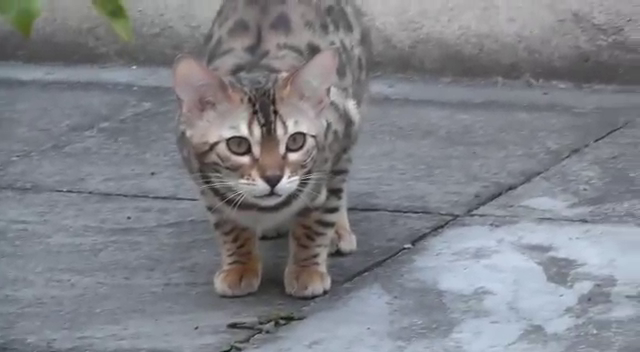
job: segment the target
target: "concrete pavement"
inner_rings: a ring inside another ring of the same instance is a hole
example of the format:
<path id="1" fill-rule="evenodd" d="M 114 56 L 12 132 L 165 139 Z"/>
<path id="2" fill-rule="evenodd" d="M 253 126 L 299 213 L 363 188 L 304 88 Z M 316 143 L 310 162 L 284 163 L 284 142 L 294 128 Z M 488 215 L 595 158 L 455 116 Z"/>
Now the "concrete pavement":
<path id="1" fill-rule="evenodd" d="M 321 351 L 366 351 L 503 352 L 600 352 L 604 351 L 635 352 L 640 350 L 640 260 L 637 255 L 640 248 L 640 227 L 618 224 L 581 224 L 559 221 L 528 221 L 500 218 L 474 218 L 457 221 L 438 235 L 380 269 L 360 279 L 342 292 L 342 299 L 322 302 L 312 308 L 312 318 L 274 335 L 264 335 L 251 341 L 256 347 L 248 350 L 266 352 Z"/>
<path id="2" fill-rule="evenodd" d="M 498 86 L 485 82 L 451 83 L 376 79 L 349 191 L 355 231 L 359 232 L 361 249 L 353 256 L 333 259 L 331 268 L 337 285 L 330 295 L 310 303 L 284 297 L 280 283 L 286 244 L 283 240 L 262 242 L 269 262 L 262 291 L 251 297 L 226 301 L 213 295 L 211 278 L 217 266 L 217 250 L 194 190 L 179 163 L 171 132 L 175 110 L 173 95 L 161 78 L 167 71 L 158 70 L 143 81 L 126 69 L 64 68 L 0 65 L 0 351 L 233 351 L 232 345 L 260 351 L 451 351 L 455 352 L 520 351 L 640 351 L 640 268 L 636 254 L 640 247 L 640 186 L 638 157 L 640 90 L 636 88 L 597 87 L 577 89 L 546 85 L 530 88 L 510 81 Z M 266 317 L 253 331 L 229 328 L 230 323 Z M 307 315 L 304 321 L 289 322 L 287 316 Z"/>

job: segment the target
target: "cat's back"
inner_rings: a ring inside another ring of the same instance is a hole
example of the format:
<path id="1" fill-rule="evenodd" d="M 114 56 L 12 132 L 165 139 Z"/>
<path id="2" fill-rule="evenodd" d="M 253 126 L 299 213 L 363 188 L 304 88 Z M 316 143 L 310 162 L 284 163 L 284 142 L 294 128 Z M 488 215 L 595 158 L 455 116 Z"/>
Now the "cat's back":
<path id="1" fill-rule="evenodd" d="M 370 38 L 360 10 L 351 0 L 224 0 L 205 40 L 207 64 L 213 69 L 232 74 L 248 71 L 278 72 L 291 70 L 308 60 L 320 51 L 330 47 L 336 47 L 340 55 L 340 63 L 338 74 L 341 85 L 353 93 L 359 101 L 368 79 L 368 68 L 370 52 Z"/>

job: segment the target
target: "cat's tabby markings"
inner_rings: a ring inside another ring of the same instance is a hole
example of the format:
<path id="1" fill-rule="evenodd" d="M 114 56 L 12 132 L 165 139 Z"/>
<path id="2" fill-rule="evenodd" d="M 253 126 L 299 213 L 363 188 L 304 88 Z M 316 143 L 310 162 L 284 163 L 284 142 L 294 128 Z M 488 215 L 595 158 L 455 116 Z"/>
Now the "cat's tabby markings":
<path id="1" fill-rule="evenodd" d="M 226 0 L 222 5 L 205 40 L 206 58 L 203 62 L 182 54 L 173 65 L 174 87 L 180 104 L 178 144 L 185 165 L 199 187 L 221 246 L 222 266 L 213 280 L 219 295 L 234 297 L 253 293 L 259 288 L 263 265 L 258 250 L 258 238 L 286 229 L 289 233 L 289 260 L 283 277 L 286 292 L 294 297 L 309 298 L 325 294 L 332 286 L 326 263 L 330 252 L 350 253 L 356 250 L 356 238 L 349 225 L 345 186 L 351 162 L 351 151 L 356 141 L 360 123 L 359 109 L 365 97 L 368 80 L 369 34 L 363 26 L 361 11 L 349 0 Z"/>

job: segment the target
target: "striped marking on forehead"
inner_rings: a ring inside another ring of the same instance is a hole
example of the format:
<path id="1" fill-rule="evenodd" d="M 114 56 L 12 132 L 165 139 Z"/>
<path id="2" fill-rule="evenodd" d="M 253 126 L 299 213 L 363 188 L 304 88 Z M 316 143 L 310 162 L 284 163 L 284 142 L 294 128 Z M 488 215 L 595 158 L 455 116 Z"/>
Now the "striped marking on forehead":
<path id="1" fill-rule="evenodd" d="M 261 72 L 248 72 L 234 76 L 236 83 L 243 88 L 247 97 L 247 102 L 250 106 L 252 113 L 248 127 L 251 132 L 259 130 L 263 136 L 268 136 L 275 135 L 278 122 L 284 124 L 279 114 L 276 101 L 276 96 L 273 88 L 277 80 L 277 76 L 269 73 Z"/>
<path id="2" fill-rule="evenodd" d="M 276 125 L 278 122 L 279 115 L 276 104 L 275 94 L 270 88 L 261 88 L 259 89 L 255 89 L 250 93 L 248 101 L 251 105 L 252 111 L 252 118 L 250 124 L 257 123 L 264 136 L 271 136 L 276 134 Z"/>

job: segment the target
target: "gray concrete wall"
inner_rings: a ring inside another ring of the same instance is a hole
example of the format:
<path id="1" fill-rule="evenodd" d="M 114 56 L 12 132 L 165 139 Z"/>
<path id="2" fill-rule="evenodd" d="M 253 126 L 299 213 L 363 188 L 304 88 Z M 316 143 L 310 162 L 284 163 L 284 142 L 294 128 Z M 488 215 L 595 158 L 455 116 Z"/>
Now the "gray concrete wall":
<path id="1" fill-rule="evenodd" d="M 386 72 L 417 72 L 447 76 L 500 76 L 511 78 L 529 74 L 533 77 L 616 83 L 640 83 L 640 0 L 357 0 L 363 7 L 374 32 L 377 68 Z M 121 43 L 102 18 L 95 14 L 88 0 L 44 0 L 44 16 L 38 20 L 33 38 L 27 42 L 5 25 L 0 25 L 0 59 L 7 60 L 155 64 L 169 64 L 178 52 L 195 50 L 220 4 L 220 0 L 130 0 L 126 2 L 134 21 L 137 40 L 133 45 Z"/>

